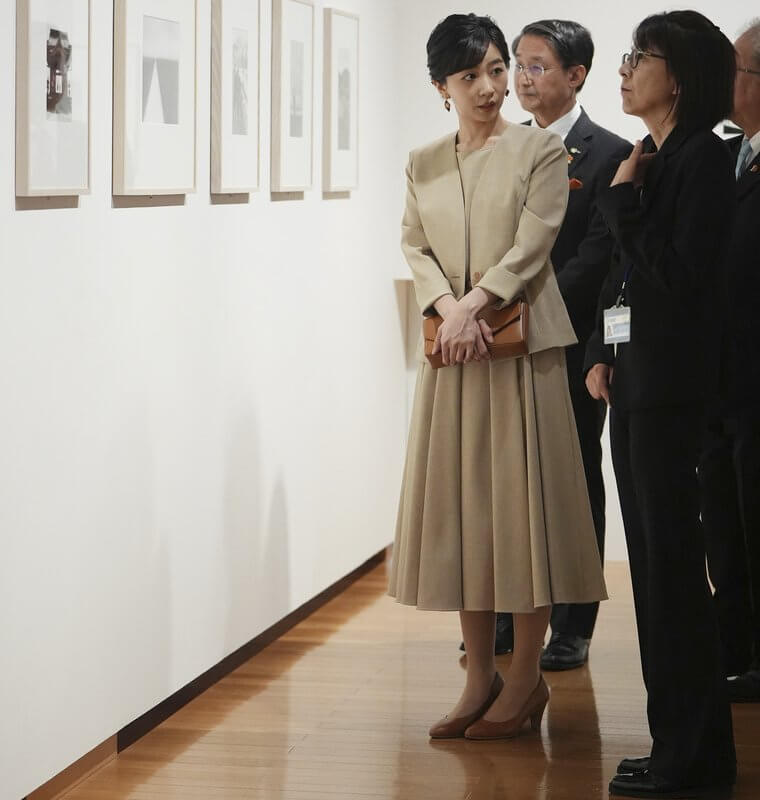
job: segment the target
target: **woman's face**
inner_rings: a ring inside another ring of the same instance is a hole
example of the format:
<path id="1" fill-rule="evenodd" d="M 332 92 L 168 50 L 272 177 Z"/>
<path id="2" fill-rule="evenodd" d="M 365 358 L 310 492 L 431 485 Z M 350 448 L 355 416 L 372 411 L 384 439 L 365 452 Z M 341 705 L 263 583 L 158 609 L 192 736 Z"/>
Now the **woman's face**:
<path id="1" fill-rule="evenodd" d="M 663 55 L 655 50 L 639 51 L 632 46 L 631 55 L 639 61 L 634 69 L 629 59 L 620 66 L 622 106 L 625 113 L 646 119 L 652 119 L 662 122 L 670 115 L 677 96 L 677 84 L 668 69 L 667 62 Z"/>
<path id="2" fill-rule="evenodd" d="M 494 120 L 500 112 L 508 86 L 508 71 L 502 55 L 496 46 L 491 42 L 481 63 L 475 67 L 448 76 L 445 83 L 434 82 L 443 99 L 451 99 L 461 120 L 483 123 Z"/>

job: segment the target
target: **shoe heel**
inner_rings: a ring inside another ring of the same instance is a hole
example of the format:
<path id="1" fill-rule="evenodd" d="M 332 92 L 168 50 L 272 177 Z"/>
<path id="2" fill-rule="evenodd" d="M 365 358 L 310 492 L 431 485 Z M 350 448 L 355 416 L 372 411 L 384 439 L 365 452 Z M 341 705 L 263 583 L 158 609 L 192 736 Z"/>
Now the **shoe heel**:
<path id="1" fill-rule="evenodd" d="M 530 717 L 530 726 L 533 731 L 540 731 L 543 716 L 545 712 L 546 707 L 545 703 L 540 709 L 533 713 Z"/>

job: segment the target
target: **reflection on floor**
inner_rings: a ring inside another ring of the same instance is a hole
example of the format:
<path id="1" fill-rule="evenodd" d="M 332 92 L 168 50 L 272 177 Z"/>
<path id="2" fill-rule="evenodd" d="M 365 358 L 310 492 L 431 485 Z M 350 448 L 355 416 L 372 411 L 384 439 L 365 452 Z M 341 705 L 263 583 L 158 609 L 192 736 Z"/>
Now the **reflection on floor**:
<path id="1" fill-rule="evenodd" d="M 648 739 L 627 566 L 616 563 L 606 565 L 611 600 L 603 605 L 587 668 L 546 675 L 553 692 L 541 733 L 506 742 L 429 741 L 426 728 L 452 705 L 462 684 L 457 614 L 420 612 L 398 605 L 385 596 L 385 566 L 380 566 L 274 644 L 189 705 L 66 796 L 66 800 L 194 800 L 332 800 L 336 798 L 402 800 L 590 800 L 607 797 L 607 785 L 621 757 L 647 753 Z M 733 707 L 741 772 L 735 795 L 738 800 L 760 798 L 760 706 Z M 509 656 L 501 657 L 502 671 L 508 670 Z"/>

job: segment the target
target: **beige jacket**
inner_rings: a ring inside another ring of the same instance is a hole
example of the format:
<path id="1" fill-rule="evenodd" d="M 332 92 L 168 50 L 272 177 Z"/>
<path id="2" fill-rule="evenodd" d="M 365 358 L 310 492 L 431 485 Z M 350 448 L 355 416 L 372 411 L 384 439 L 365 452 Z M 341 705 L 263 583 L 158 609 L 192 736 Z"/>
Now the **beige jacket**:
<path id="1" fill-rule="evenodd" d="M 534 127 L 510 124 L 497 143 L 472 198 L 470 217 L 470 274 L 472 286 L 479 285 L 508 303 L 522 295 L 530 305 L 528 346 L 531 353 L 577 342 L 549 257 L 565 213 L 568 196 L 567 156 L 560 136 Z M 458 300 L 465 292 L 466 241 L 464 200 L 456 152 L 456 134 L 451 134 L 411 153 L 407 171 L 407 201 L 402 226 L 402 249 L 413 272 L 417 300 L 424 314 L 434 313 L 433 303 L 442 296 L 451 292 Z"/>

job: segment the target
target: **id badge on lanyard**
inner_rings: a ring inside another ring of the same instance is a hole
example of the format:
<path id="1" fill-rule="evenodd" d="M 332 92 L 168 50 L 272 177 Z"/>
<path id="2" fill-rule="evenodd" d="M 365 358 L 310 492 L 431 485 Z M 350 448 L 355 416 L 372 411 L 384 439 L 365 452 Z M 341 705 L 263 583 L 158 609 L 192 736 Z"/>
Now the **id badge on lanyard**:
<path id="1" fill-rule="evenodd" d="M 604 329 L 604 343 L 610 345 L 630 342 L 631 336 L 631 308 L 625 304 L 625 290 L 633 268 L 629 267 L 625 275 L 619 295 L 613 307 L 605 309 L 603 321 Z"/>

